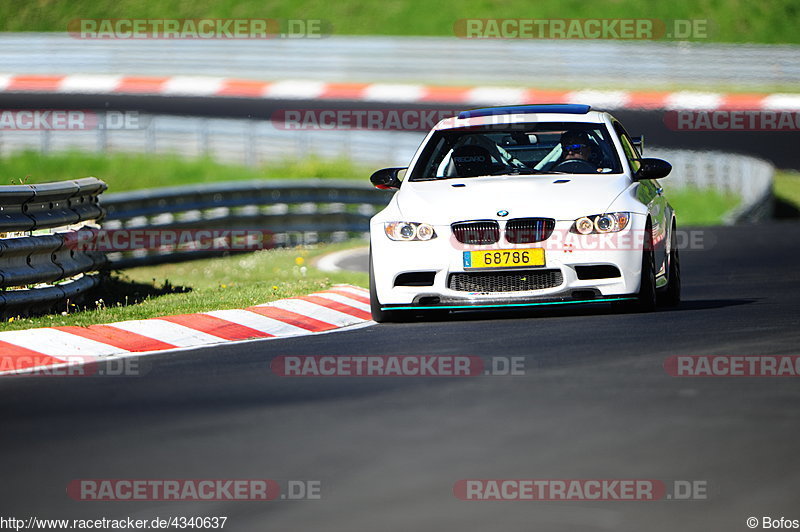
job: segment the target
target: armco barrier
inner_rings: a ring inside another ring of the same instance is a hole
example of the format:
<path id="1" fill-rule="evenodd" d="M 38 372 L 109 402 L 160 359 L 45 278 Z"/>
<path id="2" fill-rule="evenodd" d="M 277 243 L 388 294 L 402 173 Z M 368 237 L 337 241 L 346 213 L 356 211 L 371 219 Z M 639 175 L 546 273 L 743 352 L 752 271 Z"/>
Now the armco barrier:
<path id="1" fill-rule="evenodd" d="M 665 187 L 678 189 L 683 188 L 708 189 L 739 196 L 742 202 L 726 215 L 723 221 L 726 225 L 745 222 L 756 222 L 770 218 L 773 214 L 773 195 L 772 191 L 775 168 L 769 161 L 748 156 L 720 152 L 652 149 L 645 156 L 665 159 L 673 165 L 673 169 L 669 177 L 664 180 Z"/>
<path id="2" fill-rule="evenodd" d="M 107 188 L 103 181 L 91 177 L 77 180 L 33 185 L 18 185 L 0 186 L 0 315 L 6 316 L 40 309 L 66 307 L 69 301 L 74 301 L 98 283 L 96 272 L 107 263 L 104 254 L 92 251 L 90 246 L 72 246 L 73 241 L 92 242 L 98 231 L 90 226 L 102 218 L 103 212 L 97 197 Z"/>
<path id="3" fill-rule="evenodd" d="M 223 183 L 147 190 L 104 195 L 101 201 L 107 212 L 103 227 L 105 231 L 157 233 L 162 232 L 193 234 L 196 230 L 262 230 L 269 233 L 270 240 L 265 247 L 338 241 L 367 232 L 369 218 L 388 202 L 393 193 L 374 189 L 368 183 L 345 180 L 318 179 L 314 180 L 273 180 Z M 694 187 L 700 189 L 713 189 L 740 195 L 743 203 L 726 216 L 726 223 L 757 221 L 771 216 L 773 167 L 767 162 L 749 157 L 722 153 L 649 150 L 647 155 L 665 158 L 674 164 L 674 171 L 667 181 L 670 188 Z M 200 250 L 170 245 L 149 249 L 145 247 L 116 250 L 109 254 L 109 267 L 115 269 L 209 257 L 231 252 L 225 248 Z"/>
<path id="4" fill-rule="evenodd" d="M 245 230 L 262 231 L 269 236 L 263 247 L 280 246 L 342 240 L 368 231 L 369 218 L 390 199 L 392 193 L 376 190 L 366 182 L 326 179 L 274 180 L 233 182 L 147 190 L 103 195 L 102 204 L 107 211 L 102 230 L 111 233 L 115 231 L 156 233 L 161 232 L 192 234 L 200 230 Z M 109 268 L 120 269 L 134 266 L 209 257 L 231 252 L 227 248 L 195 249 L 177 246 L 167 246 L 154 249 L 145 248 L 116 250 L 109 254 Z"/>

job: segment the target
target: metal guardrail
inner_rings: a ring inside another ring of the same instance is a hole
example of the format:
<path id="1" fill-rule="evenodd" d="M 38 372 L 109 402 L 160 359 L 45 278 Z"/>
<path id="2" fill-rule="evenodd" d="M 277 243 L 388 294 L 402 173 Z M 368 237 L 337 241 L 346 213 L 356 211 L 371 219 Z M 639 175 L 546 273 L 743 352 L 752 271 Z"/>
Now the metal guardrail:
<path id="1" fill-rule="evenodd" d="M 188 235 L 190 241 L 198 230 L 213 231 L 260 230 L 265 227 L 271 235 L 267 247 L 341 241 L 368 231 L 370 217 L 388 202 L 393 193 L 375 190 L 369 184 L 343 180 L 313 180 L 253 181 L 167 188 L 106 195 L 101 201 L 107 212 L 103 230 L 112 231 L 149 233 L 166 232 Z M 669 179 L 670 187 L 712 188 L 741 195 L 743 203 L 727 216 L 726 223 L 757 220 L 771 215 L 771 190 L 774 168 L 767 162 L 749 157 L 722 153 L 656 150 L 648 150 L 648 156 L 662 157 L 672 162 L 673 172 Z M 199 250 L 171 244 L 148 249 L 144 247 L 127 249 L 109 254 L 110 268 L 116 269 L 209 257 L 233 252 L 226 247 L 214 250 Z M 173 236 L 171 241 L 180 241 L 186 238 Z"/>
<path id="2" fill-rule="evenodd" d="M 0 316 L 16 315 L 21 312 L 68 305 L 99 283 L 99 277 L 90 274 L 105 266 L 106 258 L 102 253 L 91 251 L 91 246 L 76 245 L 92 243 L 98 231 L 90 226 L 102 217 L 103 212 L 97 198 L 106 188 L 106 183 L 95 178 L 85 178 L 76 180 L 35 185 L 20 185 L 0 186 Z"/>
<path id="3" fill-rule="evenodd" d="M 209 157 L 224 163 L 257 166 L 287 158 L 306 158 L 313 156 L 325 159 L 341 157 L 368 165 L 400 165 L 408 162 L 427 132 L 408 132 L 365 130 L 295 130 L 279 129 L 270 120 L 228 119 L 150 115 L 140 113 L 138 117 L 139 129 L 97 129 L 81 131 L 47 130 L 32 131 L 14 130 L 0 130 L 0 157 L 28 149 L 45 153 L 73 150 L 93 152 L 137 152 L 157 154 L 175 154 L 187 157 Z M 100 122 L 106 121 L 100 112 Z"/>
<path id="4" fill-rule="evenodd" d="M 750 87 L 769 85 L 791 86 L 800 82 L 800 47 L 792 45 L 716 44 L 701 42 L 669 42 L 590 40 L 461 39 L 453 37 L 411 37 L 335 36 L 319 39 L 214 40 L 141 40 L 117 39 L 84 40 L 56 33 L 7 33 L 0 36 L 0 52 L 3 58 L 3 70 L 8 73 L 74 74 L 79 73 L 148 75 L 153 76 L 224 76 L 244 78 L 305 79 L 333 82 L 368 81 L 394 83 L 399 81 L 455 85 L 481 83 L 491 85 L 506 84 L 548 86 L 619 86 L 620 81 L 644 80 L 651 86 L 707 87 L 711 85 Z"/>
<path id="5" fill-rule="evenodd" d="M 774 204 L 772 191 L 775 168 L 769 161 L 748 156 L 719 152 L 678 150 L 649 149 L 646 155 L 667 160 L 674 166 L 670 175 L 664 182 L 667 188 L 679 188 L 711 189 L 741 197 L 740 204 L 724 216 L 723 222 L 727 225 L 746 222 L 757 222 L 772 217 Z"/>
<path id="6" fill-rule="evenodd" d="M 388 202 L 392 194 L 374 189 L 368 184 L 348 180 L 314 179 L 308 180 L 273 180 L 236 182 L 146 190 L 105 195 L 101 200 L 107 214 L 103 224 L 104 231 L 125 233 L 125 243 L 132 241 L 131 235 L 172 233 L 174 242 L 190 243 L 203 232 L 215 231 L 268 232 L 263 247 L 270 247 L 340 241 L 368 231 L 369 218 Z M 137 266 L 196 259 L 237 252 L 225 245 L 211 249 L 196 249 L 201 246 L 171 244 L 148 249 L 147 245 L 123 250 L 111 250 L 109 268 L 122 269 Z"/>

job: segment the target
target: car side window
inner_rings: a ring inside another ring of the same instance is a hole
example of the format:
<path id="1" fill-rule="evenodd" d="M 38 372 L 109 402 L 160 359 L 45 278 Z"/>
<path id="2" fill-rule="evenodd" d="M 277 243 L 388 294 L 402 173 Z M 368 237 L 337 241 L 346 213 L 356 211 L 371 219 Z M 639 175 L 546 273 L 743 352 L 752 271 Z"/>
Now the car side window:
<path id="1" fill-rule="evenodd" d="M 631 168 L 634 173 L 638 171 L 641 166 L 640 158 L 641 158 L 627 133 L 619 123 L 614 123 L 614 128 L 617 133 Z"/>

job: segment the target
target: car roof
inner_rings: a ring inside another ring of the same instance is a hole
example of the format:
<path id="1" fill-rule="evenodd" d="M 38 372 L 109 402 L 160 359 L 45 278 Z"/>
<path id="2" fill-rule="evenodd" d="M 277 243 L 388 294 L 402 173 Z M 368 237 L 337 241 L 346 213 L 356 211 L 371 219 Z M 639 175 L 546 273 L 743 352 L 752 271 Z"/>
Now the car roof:
<path id="1" fill-rule="evenodd" d="M 572 104 L 537 104 L 528 105 L 493 107 L 463 111 L 456 116 L 441 120 L 433 129 L 438 130 L 443 130 L 473 126 L 496 125 L 532 122 L 573 122 L 606 123 L 610 116 L 605 111 L 592 111 L 590 105 Z"/>
<path id="2" fill-rule="evenodd" d="M 530 105 L 506 106 L 493 107 L 462 111 L 458 116 L 459 119 L 484 116 L 492 116 L 508 114 L 554 113 L 577 114 L 586 114 L 591 110 L 591 106 L 580 104 L 532 104 Z"/>

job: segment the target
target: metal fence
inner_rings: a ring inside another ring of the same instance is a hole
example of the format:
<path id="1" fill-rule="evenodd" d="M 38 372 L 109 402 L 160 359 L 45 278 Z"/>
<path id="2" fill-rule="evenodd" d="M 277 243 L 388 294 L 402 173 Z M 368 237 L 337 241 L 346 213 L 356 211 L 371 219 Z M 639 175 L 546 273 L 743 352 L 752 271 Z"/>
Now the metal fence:
<path id="1" fill-rule="evenodd" d="M 105 195 L 101 201 L 107 212 L 103 231 L 123 233 L 126 245 L 138 234 L 142 244 L 109 253 L 110 267 L 119 269 L 137 266 L 196 259 L 249 250 L 248 243 L 238 249 L 229 241 L 234 235 L 259 237 L 257 249 L 339 241 L 368 232 L 370 218 L 389 201 L 393 192 L 379 191 L 364 182 L 325 180 L 250 181 L 156 189 Z M 743 203 L 728 215 L 726 222 L 753 221 L 771 214 L 771 188 L 773 168 L 768 162 L 748 157 L 721 153 L 650 150 L 648 155 L 665 158 L 673 162 L 674 170 L 668 181 L 675 187 L 712 188 L 741 195 Z M 158 245 L 147 245 L 147 235 L 157 235 Z M 169 244 L 162 245 L 163 237 L 168 234 Z M 207 241 L 200 244 L 200 234 Z M 211 234 L 218 235 L 215 243 Z"/>
<path id="2" fill-rule="evenodd" d="M 690 187 L 696 189 L 710 189 L 741 197 L 741 203 L 724 217 L 724 223 L 729 225 L 744 222 L 755 222 L 770 218 L 773 213 L 774 204 L 772 191 L 775 169 L 773 165 L 765 160 L 747 156 L 720 152 L 677 150 L 649 149 L 646 156 L 665 159 L 673 165 L 673 169 L 669 177 L 663 181 L 667 189 L 678 189 Z"/>
<path id="3" fill-rule="evenodd" d="M 789 86 L 800 82 L 800 47 L 791 45 L 712 44 L 703 42 L 679 42 L 465 39 L 442 37 L 374 37 L 334 36 L 318 39 L 216 40 L 126 40 L 122 39 L 82 40 L 62 34 L 7 33 L 0 36 L 1 70 L 10 73 L 72 74 L 81 73 L 165 76 L 191 76 L 206 75 L 266 79 L 305 79 L 335 82 L 369 81 L 393 83 L 520 85 L 549 86 L 630 87 L 642 79 L 641 85 L 656 86 L 707 87 L 711 85 L 750 87 L 769 85 Z"/>
<path id="4" fill-rule="evenodd" d="M 256 249 L 341 241 L 361 235 L 368 230 L 369 219 L 390 200 L 392 193 L 378 190 L 367 183 L 348 180 L 310 179 L 306 180 L 273 180 L 238 182 L 156 189 L 104 195 L 101 202 L 107 213 L 102 230 L 112 235 L 120 234 L 123 238 L 111 239 L 122 242 L 124 249 L 109 249 L 110 268 L 121 269 L 136 266 L 197 259 Z"/>
<path id="5" fill-rule="evenodd" d="M 91 275 L 106 264 L 105 255 L 91 250 L 98 230 L 91 225 L 103 216 L 97 198 L 106 188 L 105 183 L 95 178 L 85 178 L 77 180 L 37 185 L 18 185 L 0 186 L 0 316 L 14 315 L 20 312 L 57 307 L 65 308 L 69 301 L 75 301 L 98 283 L 98 276 Z"/>
<path id="6" fill-rule="evenodd" d="M 105 195 L 102 200 L 106 213 L 103 231 L 124 233 L 126 245 L 133 241 L 132 235 L 139 234 L 142 244 L 109 253 L 110 267 L 120 269 L 129 267 L 204 258 L 238 251 L 229 241 L 238 231 L 240 236 L 259 234 L 258 249 L 339 241 L 366 233 L 369 228 L 369 219 L 390 200 L 393 192 L 376 190 L 363 181 L 327 180 L 280 180 L 237 182 L 155 189 Z M 714 188 L 721 191 L 741 194 L 743 203 L 728 215 L 726 222 L 754 221 L 771 213 L 772 166 L 764 161 L 747 157 L 722 153 L 651 150 L 647 155 L 664 158 L 673 162 L 673 175 L 669 179 L 674 187 Z M 165 234 L 171 234 L 168 245 L 147 245 L 147 234 L 159 236 L 156 242 L 161 243 Z M 206 242 L 199 245 L 201 232 Z M 218 241 L 214 243 L 211 235 L 216 233 Z M 250 249 L 245 241 L 242 251 Z M 268 230 L 266 236 L 260 228 Z"/>
<path id="7" fill-rule="evenodd" d="M 139 127 L 135 129 L 96 129 L 80 131 L 50 130 L 31 131 L 15 130 L 0 130 L 0 157 L 23 150 L 32 150 L 44 153 L 71 150 L 98 152 L 134 152 L 158 154 L 175 154 L 187 157 L 207 156 L 220 162 L 256 166 L 275 162 L 288 158 L 304 158 L 315 156 L 324 159 L 342 157 L 364 165 L 407 164 L 426 133 L 353 130 L 295 130 L 279 129 L 269 120 L 224 119 L 139 114 L 137 121 Z M 99 122 L 106 122 L 101 112 Z"/>

